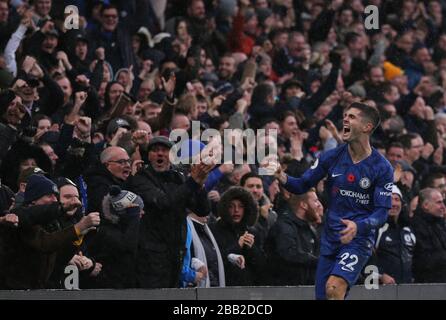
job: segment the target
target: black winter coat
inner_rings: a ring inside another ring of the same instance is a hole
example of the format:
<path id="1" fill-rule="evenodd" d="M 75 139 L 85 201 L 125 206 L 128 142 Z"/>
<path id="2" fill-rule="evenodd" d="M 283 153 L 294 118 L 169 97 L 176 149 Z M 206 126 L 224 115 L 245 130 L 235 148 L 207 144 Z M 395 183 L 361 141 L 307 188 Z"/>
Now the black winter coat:
<path id="1" fill-rule="evenodd" d="M 376 250 L 373 256 L 376 260 L 375 262 L 379 269 L 380 274 L 386 273 L 395 279 L 396 283 L 412 283 L 412 263 L 416 240 L 415 236 L 410 227 L 398 224 L 390 219 L 383 227 L 378 230 L 378 237 L 375 245 Z"/>
<path id="2" fill-rule="evenodd" d="M 139 242 L 137 258 L 137 279 L 139 287 L 149 288 L 178 287 L 183 258 L 185 253 L 185 243 L 187 231 L 186 223 L 187 209 L 195 213 L 199 216 L 207 216 L 210 211 L 206 191 L 191 178 L 187 178 L 178 171 L 171 169 L 165 172 L 156 172 L 149 164 L 145 169 L 129 179 L 128 184 L 130 190 L 141 196 L 144 202 L 145 213 L 141 220 Z"/>
<path id="3" fill-rule="evenodd" d="M 264 273 L 266 265 L 266 259 L 263 250 L 262 238 L 253 226 L 256 222 L 258 217 L 258 212 L 257 205 L 251 194 L 247 191 L 240 187 L 232 187 L 223 194 L 218 205 L 218 214 L 221 219 L 215 224 L 210 226 L 212 231 L 220 249 L 225 266 L 226 286 L 245 286 L 260 285 L 264 284 Z M 229 212 L 230 202 L 235 199 L 242 202 L 244 209 L 244 215 L 240 223 L 234 224 L 231 219 Z M 254 245 L 250 248 L 246 246 L 240 247 L 238 240 L 246 231 L 254 236 Z M 243 255 L 245 259 L 245 268 L 241 269 L 230 262 L 228 258 L 229 254 Z"/>
<path id="4" fill-rule="evenodd" d="M 415 253 L 413 259 L 413 274 L 416 282 L 421 283 L 442 283 L 446 282 L 446 228 L 444 218 L 437 217 L 419 210 L 417 210 L 412 220 L 412 226 L 416 239 Z"/>
<path id="5" fill-rule="evenodd" d="M 270 285 L 314 285 L 316 269 L 320 248 L 320 235 L 315 229 L 311 228 L 308 222 L 297 217 L 292 213 L 280 216 L 270 231 L 265 248 L 268 254 L 269 278 Z"/>
<path id="6" fill-rule="evenodd" d="M 106 168 L 103 164 L 99 164 L 85 171 L 85 180 L 88 186 L 87 190 L 88 202 L 88 212 L 102 212 L 102 203 L 104 196 L 108 194 L 110 186 L 114 185 L 118 185 L 121 189 L 125 189 L 124 186 L 124 181 L 115 177 Z"/>
<path id="7" fill-rule="evenodd" d="M 140 218 L 135 216 L 127 219 L 122 219 L 118 222 L 114 223 L 109 220 L 103 220 L 96 234 L 89 238 L 88 243 L 88 252 L 98 262 L 102 264 L 102 269 L 100 274 L 92 282 L 95 288 L 136 288 L 136 255 L 139 232 Z"/>

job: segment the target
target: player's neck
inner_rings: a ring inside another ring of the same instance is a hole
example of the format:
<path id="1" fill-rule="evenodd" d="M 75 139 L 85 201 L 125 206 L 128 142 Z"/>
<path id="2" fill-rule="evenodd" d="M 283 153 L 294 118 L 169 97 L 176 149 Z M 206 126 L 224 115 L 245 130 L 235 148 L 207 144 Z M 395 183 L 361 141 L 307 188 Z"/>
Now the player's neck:
<path id="1" fill-rule="evenodd" d="M 348 150 L 350 155 L 353 162 L 354 163 L 358 163 L 363 160 L 370 156 L 372 152 L 372 149 L 368 140 L 364 141 L 351 141 L 348 145 Z"/>

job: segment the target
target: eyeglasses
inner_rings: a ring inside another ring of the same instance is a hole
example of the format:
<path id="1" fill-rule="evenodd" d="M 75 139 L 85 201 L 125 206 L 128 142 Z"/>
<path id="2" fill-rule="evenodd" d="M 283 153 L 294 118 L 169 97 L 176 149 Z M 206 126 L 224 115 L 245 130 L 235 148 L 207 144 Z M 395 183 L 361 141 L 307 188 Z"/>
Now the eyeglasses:
<path id="1" fill-rule="evenodd" d="M 117 163 L 121 165 L 129 164 L 130 166 L 131 162 L 131 159 L 122 159 L 118 160 L 111 160 L 107 162 Z"/>

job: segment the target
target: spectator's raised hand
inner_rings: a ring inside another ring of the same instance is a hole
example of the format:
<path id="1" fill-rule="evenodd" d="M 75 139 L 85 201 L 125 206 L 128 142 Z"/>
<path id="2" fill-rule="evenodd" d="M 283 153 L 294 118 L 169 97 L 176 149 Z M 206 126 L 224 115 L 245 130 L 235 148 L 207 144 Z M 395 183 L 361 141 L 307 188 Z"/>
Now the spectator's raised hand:
<path id="1" fill-rule="evenodd" d="M 246 232 L 244 236 L 244 241 L 243 245 L 251 249 L 255 242 L 255 237 L 254 235 L 247 232 Z"/>
<path id="2" fill-rule="evenodd" d="M 55 26 L 54 24 L 55 23 L 50 20 L 47 20 L 41 28 L 41 32 L 44 34 L 45 34 L 53 30 Z"/>
<path id="3" fill-rule="evenodd" d="M 83 91 L 80 91 L 75 93 L 75 106 L 79 107 L 80 108 L 85 102 L 88 96 L 87 92 Z"/>
<path id="4" fill-rule="evenodd" d="M 194 181 L 198 184 L 200 185 L 204 184 L 205 180 L 206 180 L 209 173 L 214 167 L 215 166 L 212 162 L 211 164 L 199 163 L 200 164 L 196 164 L 192 165 L 191 170 L 191 176 Z"/>
<path id="5" fill-rule="evenodd" d="M 22 64 L 22 70 L 27 74 L 29 73 L 35 64 L 36 63 L 36 59 L 35 58 L 30 56 L 26 56 Z"/>
<path id="6" fill-rule="evenodd" d="M 81 236 L 86 234 L 91 230 L 96 230 L 96 227 L 99 226 L 100 222 L 100 217 L 99 212 L 93 212 L 83 217 L 82 218 L 77 224 L 75 224 L 76 229 L 80 232 Z"/>
<path id="7" fill-rule="evenodd" d="M 17 215 L 9 213 L 4 216 L 0 217 L 0 224 L 8 225 L 12 226 L 17 227 L 19 223 L 19 219 Z"/>
<path id="8" fill-rule="evenodd" d="M 169 98 L 173 98 L 175 88 L 176 84 L 176 77 L 175 73 L 172 72 L 170 75 L 168 80 L 167 80 L 162 77 L 161 78 L 163 90 L 164 90 L 166 94 Z"/>
<path id="9" fill-rule="evenodd" d="M 220 193 L 218 191 L 214 190 L 213 190 L 208 193 L 208 199 L 211 201 L 215 202 L 219 202 L 221 198 Z"/>
<path id="10" fill-rule="evenodd" d="M 81 138 L 81 140 L 89 140 L 86 142 L 90 142 L 91 137 L 92 119 L 88 117 L 80 117 L 79 118 L 76 123 L 76 129 L 79 134 L 79 138 Z"/>
<path id="11" fill-rule="evenodd" d="M 38 63 L 36 62 L 31 69 L 29 73 L 31 75 L 37 78 L 38 79 L 42 79 L 44 76 L 44 72 Z"/>
<path id="12" fill-rule="evenodd" d="M 147 145 L 149 142 L 149 135 L 147 131 L 145 130 L 136 130 L 132 135 L 132 140 L 135 144 L 140 145 Z"/>
<path id="13" fill-rule="evenodd" d="M 337 128 L 331 120 L 327 119 L 325 121 L 325 125 L 327 129 L 331 132 L 332 136 L 335 138 L 338 143 L 342 143 L 342 139 Z"/>
<path id="14" fill-rule="evenodd" d="M 323 126 L 321 126 L 319 132 L 319 136 L 323 143 L 325 142 L 329 139 L 333 137 L 332 133 L 325 127 Z"/>
<path id="15" fill-rule="evenodd" d="M 132 176 L 136 175 L 143 167 L 144 165 L 144 161 L 142 160 L 134 160 L 132 163 L 131 169 L 132 171 Z"/>
<path id="16" fill-rule="evenodd" d="M 96 262 L 95 266 L 91 273 L 90 272 L 90 276 L 94 277 L 98 276 L 102 269 L 102 264 L 98 262 Z"/>
<path id="17" fill-rule="evenodd" d="M 85 87 L 89 87 L 90 85 L 90 79 L 86 76 L 82 74 L 80 75 L 78 75 L 75 80 L 77 83 Z"/>

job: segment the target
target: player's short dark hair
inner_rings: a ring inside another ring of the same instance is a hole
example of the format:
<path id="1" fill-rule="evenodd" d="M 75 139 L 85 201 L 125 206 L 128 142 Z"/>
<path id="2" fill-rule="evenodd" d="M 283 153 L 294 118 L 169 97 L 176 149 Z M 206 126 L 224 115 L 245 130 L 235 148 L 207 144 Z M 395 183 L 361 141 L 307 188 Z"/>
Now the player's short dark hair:
<path id="1" fill-rule="evenodd" d="M 381 120 L 380 117 L 378 110 L 363 103 L 358 102 L 354 102 L 344 110 L 346 111 L 353 108 L 360 110 L 361 114 L 361 116 L 372 123 L 373 127 L 372 132 L 379 126 Z"/>
<path id="2" fill-rule="evenodd" d="M 240 186 L 245 186 L 246 181 L 251 178 L 257 178 L 261 180 L 263 183 L 262 177 L 258 174 L 254 172 L 249 172 L 242 176 L 241 180 L 240 181 Z"/>

